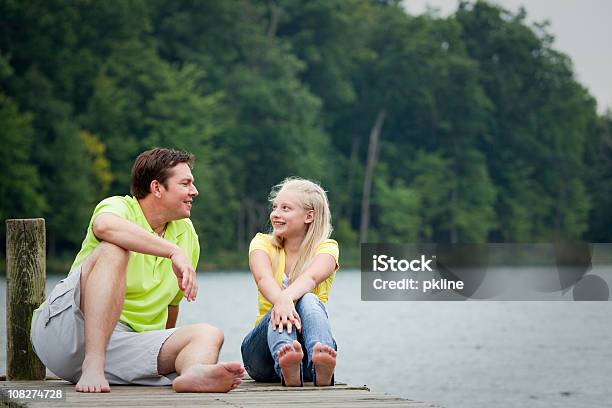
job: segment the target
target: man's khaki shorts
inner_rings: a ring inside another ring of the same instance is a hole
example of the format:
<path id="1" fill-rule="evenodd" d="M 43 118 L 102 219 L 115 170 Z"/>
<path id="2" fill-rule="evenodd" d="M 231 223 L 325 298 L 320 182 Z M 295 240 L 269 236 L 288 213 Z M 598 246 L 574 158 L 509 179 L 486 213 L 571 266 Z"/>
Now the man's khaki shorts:
<path id="1" fill-rule="evenodd" d="M 59 377 L 75 384 L 81 376 L 81 368 L 85 353 L 84 317 L 80 307 L 80 286 L 81 266 L 58 283 L 45 302 L 34 314 L 31 329 L 31 339 L 34 350 L 45 366 Z M 170 385 L 175 377 L 175 372 L 165 376 L 157 374 L 157 358 L 163 344 L 176 329 L 171 329 L 139 333 L 134 331 L 128 325 L 118 322 L 110 338 L 105 357 L 105 375 L 110 384 Z"/>

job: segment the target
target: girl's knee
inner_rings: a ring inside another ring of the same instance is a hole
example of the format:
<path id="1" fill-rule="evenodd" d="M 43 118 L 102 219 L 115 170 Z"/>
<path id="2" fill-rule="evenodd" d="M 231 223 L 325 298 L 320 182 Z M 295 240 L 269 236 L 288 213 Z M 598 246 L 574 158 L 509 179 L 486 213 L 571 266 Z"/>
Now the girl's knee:
<path id="1" fill-rule="evenodd" d="M 305 293 L 296 304 L 296 308 L 299 309 L 306 310 L 306 309 L 321 308 L 322 304 L 318 297 L 312 293 Z"/>
<path id="2" fill-rule="evenodd" d="M 298 304 L 301 303 L 318 303 L 319 299 L 316 295 L 310 292 L 305 294 L 299 299 Z"/>

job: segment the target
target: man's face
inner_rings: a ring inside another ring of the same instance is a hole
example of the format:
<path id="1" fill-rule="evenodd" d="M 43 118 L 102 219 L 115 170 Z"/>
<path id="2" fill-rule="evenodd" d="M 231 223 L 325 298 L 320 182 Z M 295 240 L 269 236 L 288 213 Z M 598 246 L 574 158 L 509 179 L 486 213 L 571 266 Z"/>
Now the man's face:
<path id="1" fill-rule="evenodd" d="M 191 210 L 194 197 L 198 196 L 198 191 L 194 184 L 194 180 L 190 167 L 185 163 L 180 163 L 170 169 L 170 175 L 166 181 L 166 186 L 160 184 L 160 188 L 162 192 L 162 203 L 168 212 L 170 219 L 181 219 L 190 217 Z"/>

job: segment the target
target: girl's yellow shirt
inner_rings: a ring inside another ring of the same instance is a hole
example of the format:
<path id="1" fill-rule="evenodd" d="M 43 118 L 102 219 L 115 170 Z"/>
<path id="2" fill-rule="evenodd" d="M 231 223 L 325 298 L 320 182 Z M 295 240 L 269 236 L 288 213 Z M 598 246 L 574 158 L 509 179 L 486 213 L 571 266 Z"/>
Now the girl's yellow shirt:
<path id="1" fill-rule="evenodd" d="M 318 246 L 315 256 L 319 254 L 327 254 L 332 255 L 336 262 L 336 266 L 331 276 L 319 284 L 314 288 L 313 293 L 320 299 L 323 304 L 327 303 L 329 293 L 336 273 L 339 268 L 339 250 L 338 243 L 334 240 L 328 239 L 321 242 Z M 249 254 L 255 250 L 263 250 L 268 256 L 273 266 L 277 250 L 272 243 L 272 236 L 267 234 L 258 233 L 252 240 L 249 247 Z M 256 326 L 260 321 L 273 306 L 263 295 L 258 289 L 258 315 L 255 324 Z M 285 266 L 285 251 L 281 248 L 279 251 L 279 259 L 278 266 L 273 273 L 275 280 L 281 288 Z"/>

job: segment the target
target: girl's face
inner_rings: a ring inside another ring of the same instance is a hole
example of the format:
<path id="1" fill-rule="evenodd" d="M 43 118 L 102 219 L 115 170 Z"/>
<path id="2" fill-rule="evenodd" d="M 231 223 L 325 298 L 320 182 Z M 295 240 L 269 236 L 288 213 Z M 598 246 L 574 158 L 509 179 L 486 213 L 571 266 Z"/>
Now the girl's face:
<path id="1" fill-rule="evenodd" d="M 296 194 L 286 191 L 281 191 L 276 197 L 272 204 L 272 210 L 270 214 L 270 219 L 275 235 L 279 236 L 286 239 L 296 237 L 303 238 L 306 233 L 308 225 L 313 222 L 313 211 L 304 209 L 297 198 Z"/>

